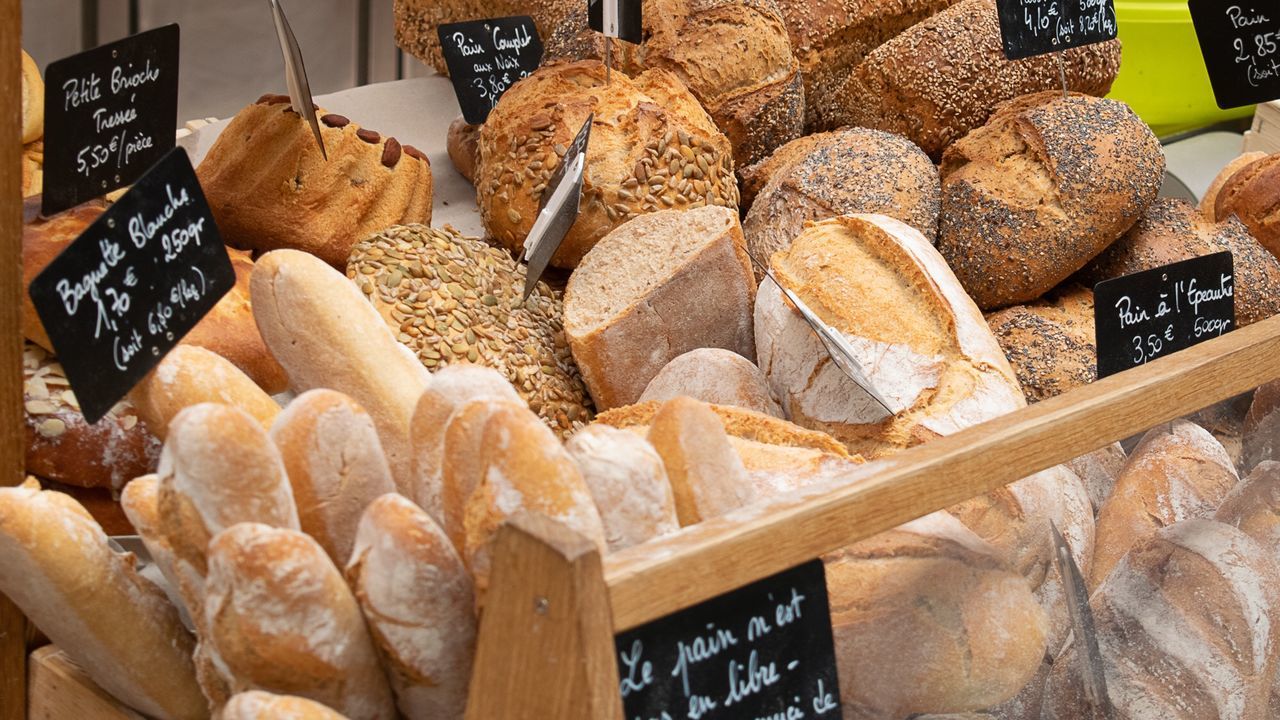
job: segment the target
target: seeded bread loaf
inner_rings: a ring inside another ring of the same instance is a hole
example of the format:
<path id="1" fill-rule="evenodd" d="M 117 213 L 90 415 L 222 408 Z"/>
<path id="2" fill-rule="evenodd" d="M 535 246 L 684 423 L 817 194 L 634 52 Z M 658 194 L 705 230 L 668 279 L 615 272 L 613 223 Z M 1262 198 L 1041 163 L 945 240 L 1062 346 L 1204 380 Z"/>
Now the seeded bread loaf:
<path id="1" fill-rule="evenodd" d="M 589 114 L 595 115 L 586 154 L 580 213 L 551 262 L 556 267 L 573 268 L 605 234 L 636 215 L 668 208 L 686 209 L 708 204 L 738 209 L 738 193 L 730 144 L 677 76 L 667 71 L 652 69 L 630 78 L 619 71 L 606 83 L 604 66 L 597 61 L 547 64 L 511 87 L 499 101 L 481 130 L 477 189 L 481 218 L 488 234 L 512 252 L 520 251 L 537 215 L 543 193 L 560 160 Z"/>
<path id="2" fill-rule="evenodd" d="M 1218 196 L 1224 185 L 1240 170 L 1258 160 L 1267 157 L 1267 153 L 1258 151 L 1244 153 L 1226 164 L 1214 179 L 1202 197 L 1198 207 L 1207 220 L 1217 221 L 1217 202 Z"/>
<path id="3" fill-rule="evenodd" d="M 479 142 L 480 126 L 468 124 L 461 115 L 449 125 L 446 141 L 447 152 L 454 167 L 467 181 L 475 184 L 476 170 L 479 160 Z"/>
<path id="4" fill-rule="evenodd" d="M 829 433 L 855 453 L 871 458 L 886 455 L 1023 407 L 1025 402 L 1012 370 L 982 317 L 937 252 L 919 232 L 885 215 L 842 216 L 811 225 L 786 249 L 771 258 L 774 275 L 847 340 L 869 381 L 887 400 L 895 414 L 886 420 L 880 407 L 832 362 L 820 340 L 772 280 L 761 283 L 755 310 L 756 337 L 760 365 L 788 416 L 800 426 Z"/>
<path id="5" fill-rule="evenodd" d="M 195 346 L 179 345 L 169 352 L 151 372 L 128 395 L 146 426 L 162 440 L 167 436 L 169 424 L 175 416 L 185 408 L 204 402 L 214 402 L 238 408 L 251 416 L 265 429 L 269 429 L 281 409 L 279 404 L 234 365 L 214 352 Z"/>
<path id="6" fill-rule="evenodd" d="M 849 214 L 876 213 L 893 217 L 916 229 L 931 242 L 936 239 L 940 188 L 937 170 L 927 156 L 907 139 L 889 133 L 861 128 L 851 128 L 808 138 L 800 155 L 792 155 L 770 178 L 753 203 L 743 222 L 743 230 L 750 253 L 763 263 L 774 253 L 787 247 L 808 222 Z"/>
<path id="7" fill-rule="evenodd" d="M 648 384 L 637 402 L 664 401 L 680 396 L 686 396 L 706 403 L 739 407 L 781 418 L 785 417 L 781 408 L 771 396 L 767 379 L 753 363 L 737 353 L 717 348 L 699 348 L 685 353 L 671 360 Z"/>
<path id="8" fill-rule="evenodd" d="M 1258 241 L 1274 255 L 1280 256 L 1280 152 L 1253 161 L 1235 173 L 1222 185 L 1214 204 L 1215 218 L 1221 220 L 1234 216 L 1238 217 Z"/>
<path id="9" fill-rule="evenodd" d="M 1096 379 L 1096 356 L 1093 296 L 1092 291 L 1080 285 L 1068 285 L 1054 291 L 1040 300 L 1003 309 L 987 316 L 987 322 L 1015 372 L 1028 402 L 1034 403 L 1090 383 Z"/>
<path id="10" fill-rule="evenodd" d="M 499 370 L 552 429 L 565 436 L 591 419 L 592 405 L 564 335 L 562 294 L 541 281 L 527 300 L 521 300 L 526 267 L 512 260 L 509 254 L 475 238 L 464 237 L 450 229 L 441 230 L 415 225 L 388 228 L 354 245 L 346 272 L 370 300 L 399 341 L 411 349 L 426 368 L 433 372 L 457 362 L 475 363 Z"/>
<path id="11" fill-rule="evenodd" d="M 670 360 L 690 350 L 706 346 L 730 350 L 750 359 L 755 357 L 751 323 L 752 303 L 756 288 L 736 213 L 726 208 L 706 207 L 685 211 L 673 210 L 642 215 L 611 232 L 588 254 L 570 278 L 565 295 L 565 331 L 574 356 L 597 407 L 603 410 L 636 402 L 648 384 Z"/>
<path id="12" fill-rule="evenodd" d="M 565 449 L 578 467 L 600 513 L 609 552 L 615 552 L 676 531 L 679 527 L 673 491 L 662 458 L 648 441 L 626 431 L 595 423 L 579 431 L 566 442 Z"/>
<path id="13" fill-rule="evenodd" d="M 300 697 L 274 694 L 256 690 L 238 693 L 222 709 L 221 720 L 320 720 L 346 720 L 344 716 L 322 704 Z"/>
<path id="14" fill-rule="evenodd" d="M 260 252 L 283 248 L 307 250 L 335 267 L 344 268 L 352 244 L 389 225 L 431 221 L 432 184 L 430 164 L 423 152 L 348 121 L 345 117 L 316 110 L 328 158 L 322 156 L 308 121 L 291 110 L 288 96 L 267 95 L 238 113 L 218 138 L 196 171 L 224 240 L 233 247 Z"/>
<path id="15" fill-rule="evenodd" d="M 615 69 L 634 75 L 651 68 L 665 69 L 679 77 L 706 110 L 733 147 L 735 166 L 742 167 L 768 156 L 774 149 L 802 134 L 805 102 L 803 85 L 782 14 L 773 0 L 650 0 L 644 4 L 642 44 L 614 43 Z M 586 4 L 578 4 L 547 40 L 546 57 L 573 60 L 603 58 L 604 36 L 588 28 Z"/>
<path id="16" fill-rule="evenodd" d="M 814 97 L 829 129 L 846 125 L 880 129 L 906 136 L 934 158 L 939 157 L 947 145 L 985 123 L 997 105 L 1020 95 L 1053 89 L 1060 92 L 1059 60 L 1063 61 L 1068 89 L 1100 97 L 1107 94 L 1120 66 L 1120 41 L 1116 40 L 1011 62 L 1004 57 L 995 0 L 964 0 L 907 29 L 870 52 L 850 74 L 838 90 Z"/>

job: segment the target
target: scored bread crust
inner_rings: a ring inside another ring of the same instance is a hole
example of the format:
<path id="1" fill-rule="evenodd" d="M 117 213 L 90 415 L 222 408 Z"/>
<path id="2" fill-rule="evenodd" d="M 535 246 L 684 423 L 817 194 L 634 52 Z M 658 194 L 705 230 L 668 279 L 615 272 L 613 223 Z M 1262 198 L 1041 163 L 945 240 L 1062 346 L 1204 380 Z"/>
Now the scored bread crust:
<path id="1" fill-rule="evenodd" d="M 1280 154 L 1274 154 L 1253 161 L 1235 173 L 1222 185 L 1215 202 L 1215 214 L 1218 220 L 1235 215 L 1247 226 L 1251 234 L 1274 255 L 1280 256 Z"/>
<path id="2" fill-rule="evenodd" d="M 651 443 L 635 434 L 605 425 L 595 424 L 580 430 L 566 442 L 565 449 L 577 465 L 600 513 L 610 553 L 677 531 L 679 527 L 672 488 L 661 457 Z"/>

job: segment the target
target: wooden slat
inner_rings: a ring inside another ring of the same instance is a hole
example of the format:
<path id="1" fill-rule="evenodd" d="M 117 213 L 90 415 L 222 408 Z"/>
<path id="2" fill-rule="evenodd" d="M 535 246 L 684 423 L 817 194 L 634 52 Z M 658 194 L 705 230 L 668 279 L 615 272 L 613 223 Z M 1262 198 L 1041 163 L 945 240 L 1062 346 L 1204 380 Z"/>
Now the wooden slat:
<path id="1" fill-rule="evenodd" d="M 30 720 L 145 720 L 142 716 L 122 705 L 100 688 L 72 661 L 58 647 L 49 645 L 32 653 L 30 669 Z"/>
<path id="2" fill-rule="evenodd" d="M 801 498 L 782 501 L 700 524 L 674 536 L 612 555 L 605 563 L 615 630 L 621 632 L 713 597 L 864 538 L 1068 460 L 1162 422 L 1177 418 L 1280 377 L 1280 320 L 1277 316 L 1176 354 L 906 452 L 876 465 L 876 472 L 854 481 L 807 490 Z"/>

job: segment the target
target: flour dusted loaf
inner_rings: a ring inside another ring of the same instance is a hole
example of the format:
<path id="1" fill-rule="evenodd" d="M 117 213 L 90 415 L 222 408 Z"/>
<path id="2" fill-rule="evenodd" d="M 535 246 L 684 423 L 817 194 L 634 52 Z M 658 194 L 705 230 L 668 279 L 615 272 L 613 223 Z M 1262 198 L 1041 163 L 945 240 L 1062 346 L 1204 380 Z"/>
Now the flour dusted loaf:
<path id="1" fill-rule="evenodd" d="M 1060 93 L 1059 58 L 1063 62 L 1069 90 L 1103 97 L 1108 92 L 1120 66 L 1120 43 L 1116 40 L 1074 48 L 1061 53 L 1011 61 L 1004 57 L 995 0 L 964 0 L 907 29 L 868 53 L 837 91 L 814 97 L 828 129 L 846 125 L 880 129 L 906 136 L 935 158 L 952 142 L 985 123 L 997 104 L 1024 94 L 1053 89 Z"/>
<path id="2" fill-rule="evenodd" d="M 416 225 L 387 228 L 353 246 L 346 272 L 378 310 L 399 341 L 409 347 L 427 369 L 433 372 L 456 363 L 474 363 L 494 368 L 505 376 L 534 410 L 557 432 L 567 435 L 590 420 L 593 413 L 590 400 L 564 334 L 562 293 L 541 281 L 527 300 L 521 300 L 526 268 L 507 253 L 476 238 L 465 237 L 448 228 L 442 230 Z"/>
<path id="3" fill-rule="evenodd" d="M 594 112 L 592 132 L 587 148 L 580 212 L 551 261 L 555 267 L 574 268 L 597 241 L 632 217 L 657 210 L 717 205 L 737 210 L 739 198 L 730 144 L 678 77 L 665 70 L 648 70 L 631 79 L 619 72 L 606 84 L 604 65 L 596 61 L 547 64 L 511 87 L 501 98 L 481 130 L 477 192 L 481 218 L 487 233 L 511 251 L 520 251 L 536 217 L 547 184 L 586 118 Z"/>
<path id="4" fill-rule="evenodd" d="M 1265 547 L 1273 550 L 1273 557 L 1280 557 L 1274 550 L 1280 546 L 1280 463 L 1273 461 L 1264 461 L 1256 466 L 1225 498 L 1214 515 L 1215 519 L 1238 528 Z"/>
<path id="5" fill-rule="evenodd" d="M 1123 446 L 1117 442 L 1073 459 L 1065 463 L 1085 484 L 1095 514 L 1110 495 L 1116 481 L 1127 459 Z"/>
<path id="6" fill-rule="evenodd" d="M 937 252 L 919 232 L 886 216 L 861 215 L 835 218 L 812 225 L 772 259 L 773 274 L 848 341 L 872 385 L 887 399 L 896 414 L 884 420 L 879 406 L 832 362 L 823 345 L 796 309 L 792 308 L 772 280 L 761 282 L 755 309 L 756 339 L 760 366 L 792 422 L 831 434 L 853 452 L 870 458 L 885 455 L 1012 411 L 1026 404 L 1012 371 L 982 317 Z"/>
<path id="7" fill-rule="evenodd" d="M 1277 212 L 1280 208 L 1280 153 L 1257 159 L 1241 168 L 1222 184 L 1214 203 L 1214 218 L 1221 221 L 1234 215 L 1241 220 L 1255 238 L 1274 255 L 1280 256 L 1280 219 Z"/>
<path id="8" fill-rule="evenodd" d="M 937 246 L 978 306 L 987 310 L 1034 300 L 1078 270 L 1128 230 L 1156 197 L 1164 175 L 1164 156 L 1157 138 L 1129 107 L 1117 101 L 1073 94 L 1065 99 L 1059 91 L 1021 97 L 1000 107 L 986 124 L 949 147 L 942 161 L 942 215 Z"/>
<path id="9" fill-rule="evenodd" d="M 615 68 L 634 76 L 649 68 L 666 69 L 681 79 L 733 146 L 735 166 L 741 167 L 766 157 L 776 148 L 802 134 L 805 102 L 799 65 L 793 53 L 782 13 L 772 0 L 648 0 L 642 14 L 642 44 L 614 43 Z M 603 35 L 588 28 L 587 6 L 579 3 L 547 40 L 546 57 L 574 60 L 604 57 Z"/>
<path id="10" fill-rule="evenodd" d="M 322 155 L 308 120 L 292 111 L 287 95 L 266 95 L 237 114 L 225 128 L 196 171 L 224 240 L 234 247 L 262 252 L 286 247 L 309 251 L 335 267 L 344 267 L 351 245 L 369 234 L 395 224 L 430 222 L 432 206 L 432 183 L 430 163 L 421 151 L 351 122 L 348 118 L 316 109 L 328 159 Z"/>
<path id="11" fill-rule="evenodd" d="M 1263 461 L 1280 459 L 1280 413 L 1275 412 L 1280 408 L 1280 381 L 1272 381 L 1259 387 L 1253 394 L 1242 425 L 1242 449 L 1240 466 L 1243 471 L 1248 472 Z"/>
<path id="12" fill-rule="evenodd" d="M 346 720 L 343 715 L 319 703 L 300 697 L 274 694 L 255 690 L 240 693 L 231 698 L 222 710 L 221 720 L 321 720 Z"/>
<path id="13" fill-rule="evenodd" d="M 1052 292 L 1040 300 L 1003 309 L 988 316 L 987 322 L 1015 372 L 1028 403 L 1038 402 L 1092 382 L 1096 379 L 1096 356 L 1093 295 L 1092 291 L 1080 285 L 1067 285 Z"/>
<path id="14" fill-rule="evenodd" d="M 613 230 L 586 257 L 571 276 L 565 294 L 565 332 L 585 382 L 598 408 L 607 409 L 636 402 L 651 380 L 675 357 L 699 347 L 715 347 L 733 351 L 749 359 L 756 357 L 752 334 L 751 310 L 756 287 L 736 214 L 727 208 L 706 207 L 685 211 L 673 210 L 642 215 Z"/>
<path id="15" fill-rule="evenodd" d="M 670 361 L 648 384 L 637 402 L 664 401 L 680 396 L 687 396 L 706 403 L 735 406 L 782 418 L 783 412 L 775 400 L 771 397 L 767 379 L 753 363 L 735 352 L 717 348 L 699 348 L 680 355 Z"/>
<path id="16" fill-rule="evenodd" d="M 894 217 L 917 230 L 932 242 L 936 239 L 940 191 L 937 169 L 921 150 L 903 137 L 876 130 L 852 128 L 805 138 L 796 151 L 780 150 L 781 157 L 769 176 L 743 221 L 743 230 L 751 254 L 763 263 L 776 251 L 785 249 L 809 222 L 843 215 L 876 213 Z"/>
<path id="17" fill-rule="evenodd" d="M 163 357 L 160 362 L 130 393 L 129 398 L 137 407 L 138 413 L 149 429 L 163 440 L 167 436 L 169 423 L 183 409 L 204 402 L 214 402 L 238 408 L 251 416 L 265 428 L 269 428 L 281 410 L 280 405 L 234 365 L 216 353 L 197 346 L 179 345 Z"/>
<path id="18" fill-rule="evenodd" d="M 662 404 L 653 417 L 648 432 L 648 439 L 661 458 L 673 493 L 675 510 L 681 526 L 688 526 L 723 515 L 750 504 L 758 498 L 758 494 L 750 482 L 744 464 L 730 443 L 720 420 L 708 405 L 685 397 L 679 397 Z"/>
<path id="19" fill-rule="evenodd" d="M 578 467 L 600 513 L 609 552 L 615 552 L 676 531 L 679 527 L 674 496 L 662 457 L 648 441 L 629 432 L 604 425 L 594 424 L 579 431 L 565 443 L 565 449 Z"/>

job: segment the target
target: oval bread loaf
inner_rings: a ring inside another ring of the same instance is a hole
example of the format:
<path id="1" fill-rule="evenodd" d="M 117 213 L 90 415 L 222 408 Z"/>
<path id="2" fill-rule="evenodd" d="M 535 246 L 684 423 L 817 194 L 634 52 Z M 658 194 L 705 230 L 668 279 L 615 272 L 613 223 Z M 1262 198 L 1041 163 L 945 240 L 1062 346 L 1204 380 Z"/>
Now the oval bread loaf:
<path id="1" fill-rule="evenodd" d="M 234 365 L 214 352 L 196 346 L 178 345 L 162 358 L 160 362 L 131 392 L 129 396 L 147 427 L 162 440 L 167 437 L 170 422 L 185 408 L 205 402 L 218 403 L 243 410 L 268 430 L 281 410 L 280 405 Z"/>
<path id="2" fill-rule="evenodd" d="M 1073 284 L 1053 291 L 1040 300 L 999 310 L 987 316 L 987 322 L 1015 372 L 1028 403 L 1034 403 L 1090 383 L 1096 379 L 1096 355 L 1093 292 L 1085 287 Z"/>
<path id="3" fill-rule="evenodd" d="M 1204 217 L 1211 221 L 1219 220 L 1217 213 L 1217 198 L 1222 188 L 1237 172 L 1255 161 L 1266 157 L 1268 153 L 1257 151 L 1244 153 L 1226 164 L 1214 179 L 1202 197 L 1198 207 Z"/>
<path id="4" fill-rule="evenodd" d="M 675 509 L 681 526 L 689 526 L 730 512 L 753 502 L 757 494 L 748 479 L 746 468 L 730 443 L 720 420 L 708 406 L 686 397 L 678 397 L 663 404 L 653 416 L 647 438 L 662 459 L 673 492 Z"/>
<path id="5" fill-rule="evenodd" d="M 521 403 L 498 396 L 482 396 L 459 404 L 456 410 L 448 417 L 441 443 L 440 525 L 454 544 L 459 554 L 466 556 L 466 529 L 465 518 L 470 497 L 482 480 L 486 459 L 484 451 L 484 433 L 489 419 L 501 409 L 514 411 L 525 408 Z"/>
<path id="6" fill-rule="evenodd" d="M 685 353 L 671 360 L 648 384 L 637 402 L 664 401 L 680 396 L 686 396 L 711 404 L 736 406 L 781 418 L 784 417 L 781 408 L 771 396 L 767 380 L 759 369 L 747 359 L 734 352 L 717 348 L 699 348 Z"/>
<path id="7" fill-rule="evenodd" d="M 274 694 L 255 690 L 240 693 L 231 698 L 222 710 L 221 720 L 312 720 L 346 720 L 345 716 L 319 703 L 300 697 Z"/>
<path id="8" fill-rule="evenodd" d="M 1221 220 L 1235 216 L 1243 222 L 1253 236 L 1274 255 L 1280 256 L 1280 190 L 1280 152 L 1253 161 L 1232 175 L 1222 186 L 1215 200 L 1215 218 Z"/>
<path id="9" fill-rule="evenodd" d="M 662 458 L 650 443 L 635 434 L 604 425 L 594 424 L 579 431 L 565 444 L 565 449 L 577 465 L 600 513 L 609 552 L 615 552 L 676 531 L 680 527 L 671 485 Z"/>

